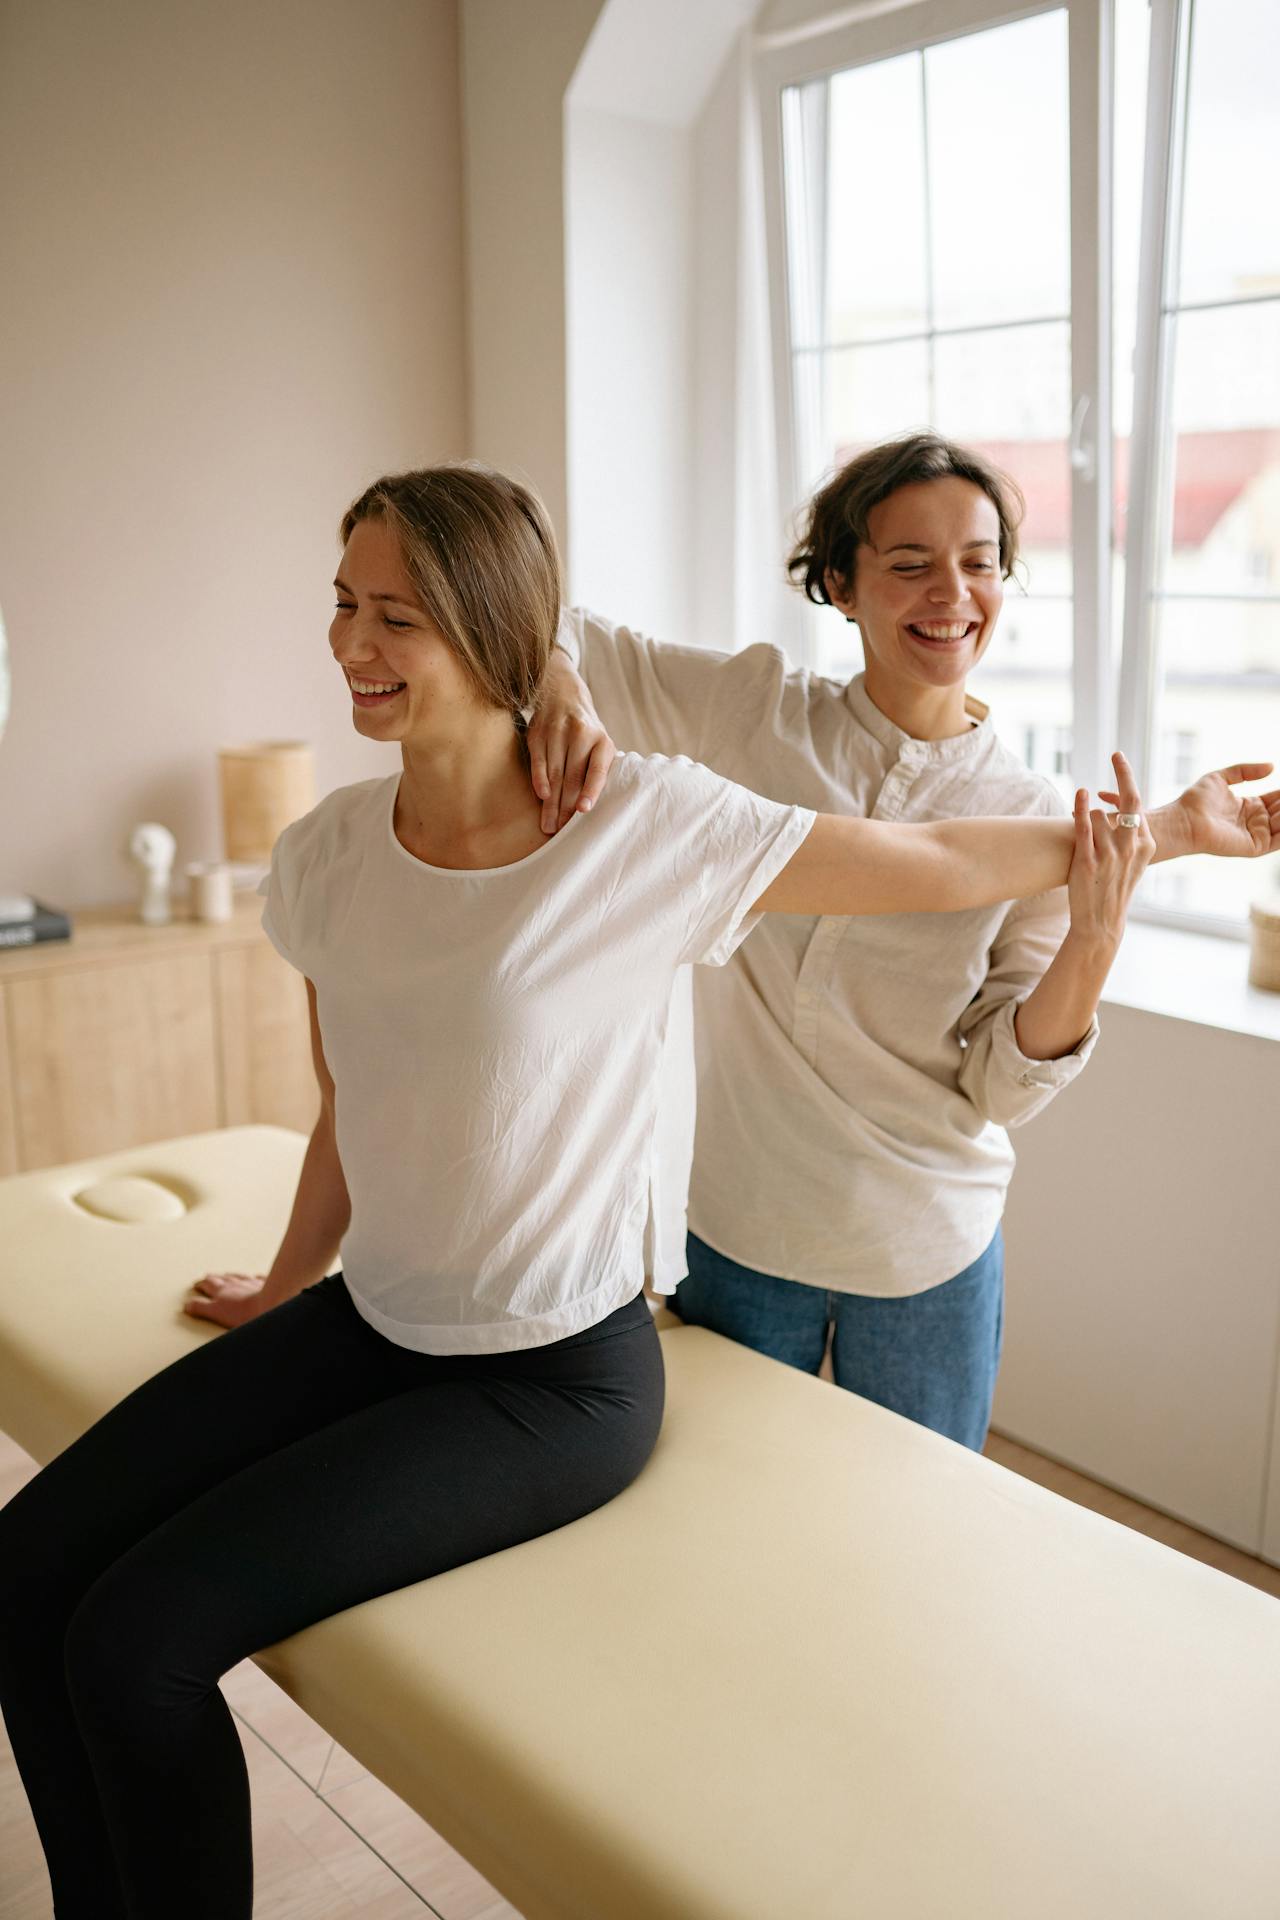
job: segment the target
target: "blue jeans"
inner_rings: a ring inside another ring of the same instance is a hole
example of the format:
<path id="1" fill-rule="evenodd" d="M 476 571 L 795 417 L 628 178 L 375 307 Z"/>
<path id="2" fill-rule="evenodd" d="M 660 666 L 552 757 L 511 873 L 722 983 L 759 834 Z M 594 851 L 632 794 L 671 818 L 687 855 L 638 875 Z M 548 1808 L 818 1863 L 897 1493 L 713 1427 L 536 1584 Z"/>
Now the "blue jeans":
<path id="1" fill-rule="evenodd" d="M 801 1370 L 818 1373 L 831 1326 L 833 1372 L 837 1384 L 978 1451 L 986 1436 L 1001 1348 L 1003 1320 L 1003 1240 L 999 1227 L 984 1253 L 955 1277 L 909 1297 L 879 1298 L 835 1291 L 759 1273 L 728 1259 L 690 1233 L 687 1244 L 689 1276 L 681 1282 L 672 1305 L 686 1324 L 705 1327 Z"/>

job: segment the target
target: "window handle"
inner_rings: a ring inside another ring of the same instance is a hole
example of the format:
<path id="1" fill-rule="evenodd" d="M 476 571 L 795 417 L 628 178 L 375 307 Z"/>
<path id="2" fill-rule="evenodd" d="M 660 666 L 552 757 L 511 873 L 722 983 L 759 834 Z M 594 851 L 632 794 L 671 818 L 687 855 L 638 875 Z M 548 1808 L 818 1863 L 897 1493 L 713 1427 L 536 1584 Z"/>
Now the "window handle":
<path id="1" fill-rule="evenodd" d="M 1087 481 L 1092 481 L 1096 474 L 1095 448 L 1092 441 L 1085 436 L 1085 423 L 1091 404 L 1091 397 L 1082 393 L 1077 400 L 1073 412 L 1070 439 L 1069 456 L 1071 468 Z"/>

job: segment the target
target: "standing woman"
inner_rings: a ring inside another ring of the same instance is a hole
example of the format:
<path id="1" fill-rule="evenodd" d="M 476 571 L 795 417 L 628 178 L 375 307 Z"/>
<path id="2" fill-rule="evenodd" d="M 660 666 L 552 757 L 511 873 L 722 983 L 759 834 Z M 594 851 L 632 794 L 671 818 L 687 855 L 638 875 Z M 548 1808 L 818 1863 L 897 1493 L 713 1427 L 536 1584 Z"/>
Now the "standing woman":
<path id="1" fill-rule="evenodd" d="M 1097 1038 L 1096 1010 L 1144 861 L 1093 861 L 1086 795 L 1076 794 L 1076 858 L 1067 888 L 936 918 L 769 917 L 719 974 L 696 976 L 697 1123 L 689 1201 L 688 1272 L 674 1303 L 681 1316 L 815 1373 L 830 1337 L 836 1382 L 976 1449 L 986 1434 L 1001 1345 L 1003 1286 L 1001 1215 L 1015 1159 L 1006 1130 L 1034 1117 L 1082 1071 Z M 769 798 L 877 821 L 935 821 L 970 814 L 1047 818 L 1065 811 L 1055 790 L 1006 751 L 965 682 L 991 642 L 1016 554 L 1021 497 L 978 453 L 922 432 L 860 453 L 815 497 L 788 567 L 810 600 L 835 606 L 860 628 L 866 668 L 846 686 L 790 666 L 780 650 L 759 645 L 733 655 L 662 645 L 583 612 L 568 615 L 529 740 L 547 831 L 600 790 L 611 750 L 602 728 L 628 749 L 686 754 Z M 1266 807 L 1232 797 L 1227 782 L 1268 772 L 1257 766 L 1209 776 L 1184 796 L 1208 850 L 1232 851 L 1231 828 Z"/>
<path id="2" fill-rule="evenodd" d="M 600 804 L 548 843 L 542 832 L 519 713 L 535 698 L 556 628 L 561 591 L 552 535 L 537 500 L 497 474 L 454 466 L 379 481 L 348 510 L 330 643 L 361 733 L 396 749 L 397 771 L 332 794 L 279 840 L 264 921 L 279 950 L 307 976 L 320 1107 L 284 1240 L 267 1277 L 209 1276 L 192 1291 L 187 1311 L 232 1329 L 143 1384 L 23 1488 L 0 1518 L 0 1705 L 49 1863 L 57 1920 L 249 1920 L 252 1902 L 249 1802 L 240 1742 L 216 1681 L 241 1658 L 323 1617 L 571 1522 L 622 1491 L 653 1449 L 663 1407 L 661 1353 L 640 1285 L 658 1073 L 672 981 L 683 963 L 723 964 L 759 914 L 943 911 L 1040 891 L 1065 877 L 1073 838 L 1066 823 L 995 820 L 897 828 L 764 801 L 692 763 L 622 756 Z M 1099 826 L 1099 863 L 1147 861 L 1154 844 L 1126 780 L 1133 832 Z M 344 1272 L 323 1278 L 340 1245 Z"/>

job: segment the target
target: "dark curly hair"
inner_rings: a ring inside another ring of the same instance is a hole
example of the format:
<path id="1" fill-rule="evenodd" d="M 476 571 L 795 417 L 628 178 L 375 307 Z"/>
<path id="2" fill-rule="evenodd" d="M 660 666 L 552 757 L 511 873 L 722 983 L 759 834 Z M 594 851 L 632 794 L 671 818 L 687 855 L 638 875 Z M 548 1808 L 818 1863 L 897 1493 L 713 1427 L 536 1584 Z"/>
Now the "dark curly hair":
<path id="1" fill-rule="evenodd" d="M 980 488 L 994 503 L 1000 524 L 999 555 L 1001 576 L 1009 578 L 1018 556 L 1018 530 L 1026 505 L 1017 484 L 975 451 L 930 432 L 915 432 L 868 448 L 843 465 L 808 504 L 803 531 L 787 560 L 787 570 L 794 582 L 814 604 L 832 604 L 827 577 L 852 588 L 858 546 L 870 543 L 867 524 L 870 511 L 902 487 L 949 476 L 961 478 Z"/>

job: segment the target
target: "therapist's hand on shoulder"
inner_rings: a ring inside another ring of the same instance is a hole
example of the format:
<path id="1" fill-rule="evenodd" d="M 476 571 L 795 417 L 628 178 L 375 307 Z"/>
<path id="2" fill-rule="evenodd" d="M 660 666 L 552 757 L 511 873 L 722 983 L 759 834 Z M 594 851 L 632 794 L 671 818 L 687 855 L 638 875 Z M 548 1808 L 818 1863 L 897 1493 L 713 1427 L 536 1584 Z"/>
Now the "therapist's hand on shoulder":
<path id="1" fill-rule="evenodd" d="M 262 1308 L 261 1298 L 266 1277 L 239 1273 L 206 1274 L 192 1286 L 184 1304 L 184 1312 L 189 1316 L 211 1321 L 225 1328 L 236 1328 L 257 1317 Z"/>
<path id="2" fill-rule="evenodd" d="M 533 788 L 542 805 L 541 828 L 546 835 L 554 834 L 577 812 L 589 811 L 604 789 L 617 750 L 598 718 L 589 690 L 563 649 L 555 646 L 545 673 L 537 706 L 526 728 Z"/>

